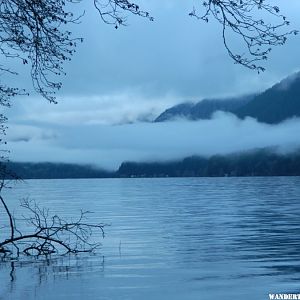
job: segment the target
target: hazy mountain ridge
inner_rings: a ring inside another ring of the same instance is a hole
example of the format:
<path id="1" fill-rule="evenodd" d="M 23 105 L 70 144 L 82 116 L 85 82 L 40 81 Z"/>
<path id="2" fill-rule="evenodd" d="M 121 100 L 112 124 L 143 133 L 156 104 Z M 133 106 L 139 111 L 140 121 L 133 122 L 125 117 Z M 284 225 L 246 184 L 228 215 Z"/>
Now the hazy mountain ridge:
<path id="1" fill-rule="evenodd" d="M 188 118 L 194 105 L 193 103 L 189 102 L 185 103 L 184 103 L 176 105 L 166 110 L 155 119 L 155 122 L 162 122 L 171 119 L 175 117 L 179 117 Z"/>
<path id="2" fill-rule="evenodd" d="M 300 71 L 289 76 L 265 91 L 259 94 L 226 99 L 205 99 L 195 104 L 187 103 L 177 105 L 166 110 L 155 119 L 155 122 L 161 122 L 179 118 L 184 118 L 191 120 L 210 119 L 215 111 L 219 111 L 230 112 L 242 119 L 249 116 L 254 118 L 263 123 L 273 124 L 277 124 L 287 119 L 300 116 Z"/>
<path id="3" fill-rule="evenodd" d="M 296 73 L 284 79 L 269 89 L 258 95 L 250 102 L 244 106 L 236 110 L 235 113 L 239 118 L 244 118 L 248 116 L 252 117 L 256 119 L 260 122 L 271 124 L 277 124 L 287 119 L 300 116 L 300 73 Z"/>
<path id="4" fill-rule="evenodd" d="M 254 98 L 254 94 L 249 96 L 245 96 L 233 98 L 223 99 L 205 99 L 201 101 L 196 103 L 192 103 L 188 102 L 187 103 L 179 104 L 166 110 L 155 119 L 155 122 L 161 122 L 170 120 L 178 118 L 185 118 L 190 120 L 209 119 L 211 118 L 214 112 L 219 111 L 229 112 L 233 112 L 240 107 L 244 106 L 246 104 Z"/>

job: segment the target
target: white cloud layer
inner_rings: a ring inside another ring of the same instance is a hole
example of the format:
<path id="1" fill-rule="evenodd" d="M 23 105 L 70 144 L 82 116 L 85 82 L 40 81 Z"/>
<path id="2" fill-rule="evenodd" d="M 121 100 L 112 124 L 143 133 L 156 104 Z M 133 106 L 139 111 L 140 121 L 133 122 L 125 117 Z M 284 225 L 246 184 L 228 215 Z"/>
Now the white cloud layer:
<path id="1" fill-rule="evenodd" d="M 14 122 L 28 123 L 32 124 L 41 122 L 54 125 L 62 125 L 71 126 L 83 124 L 94 124 L 111 125 L 129 123 L 140 121 L 149 121 L 154 119 L 163 111 L 167 108 L 185 100 L 172 95 L 166 95 L 163 97 L 156 97 L 148 98 L 136 92 L 127 91 L 123 93 L 106 95 L 90 96 L 65 97 L 61 98 L 59 103 L 55 105 L 38 98 L 24 98 L 16 99 L 13 107 L 7 112 L 10 120 Z"/>
<path id="2" fill-rule="evenodd" d="M 60 162 L 89 163 L 115 170 L 123 161 L 146 161 L 179 159 L 191 155 L 201 155 L 226 154 L 235 152 L 268 147 L 278 147 L 278 151 L 292 151 L 300 146 L 299 132 L 300 128 L 300 119 L 296 118 L 277 125 L 262 124 L 251 118 L 240 120 L 229 113 L 217 112 L 212 120 L 196 121 L 177 121 L 161 123 L 138 123 L 114 126 L 97 124 L 70 126 L 60 126 L 53 130 L 51 138 L 38 138 L 32 130 L 32 140 L 10 141 L 9 146 L 12 150 L 11 159 L 15 161 L 49 161 Z M 9 135 L 16 135 L 13 127 Z"/>

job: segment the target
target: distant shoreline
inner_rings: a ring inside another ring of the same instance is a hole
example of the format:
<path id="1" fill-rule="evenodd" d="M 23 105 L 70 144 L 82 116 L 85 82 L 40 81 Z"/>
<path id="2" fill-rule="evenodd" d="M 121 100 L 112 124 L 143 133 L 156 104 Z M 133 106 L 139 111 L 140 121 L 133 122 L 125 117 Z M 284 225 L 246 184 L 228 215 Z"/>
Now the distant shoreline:
<path id="1" fill-rule="evenodd" d="M 214 155 L 208 158 L 199 156 L 188 157 L 181 160 L 162 162 L 123 162 L 116 171 L 109 171 L 90 165 L 42 162 L 38 163 L 9 162 L 5 164 L 6 172 L 1 176 L 7 179 L 17 178 L 26 179 L 54 179 L 97 178 L 158 178 L 199 177 L 247 177 L 300 176 L 300 150 L 287 154 L 279 154 L 266 149 L 227 155 Z"/>

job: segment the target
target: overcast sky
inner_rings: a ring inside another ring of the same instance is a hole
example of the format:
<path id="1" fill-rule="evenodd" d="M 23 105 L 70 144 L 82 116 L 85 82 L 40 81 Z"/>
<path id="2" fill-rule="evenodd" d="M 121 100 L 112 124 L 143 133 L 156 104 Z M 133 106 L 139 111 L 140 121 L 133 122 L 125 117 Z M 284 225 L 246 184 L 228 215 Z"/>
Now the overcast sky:
<path id="1" fill-rule="evenodd" d="M 37 160 L 93 162 L 99 165 L 114 166 L 113 160 L 133 159 L 143 141 L 144 134 L 152 135 L 153 149 L 159 145 L 155 145 L 155 135 L 159 134 L 156 129 L 152 130 L 146 126 L 155 126 L 136 123 L 130 130 L 130 125 L 115 125 L 154 118 L 166 108 L 180 102 L 189 101 L 196 101 L 209 97 L 223 97 L 250 93 L 260 91 L 270 86 L 286 76 L 300 69 L 300 37 L 291 37 L 287 44 L 274 50 L 265 65 L 267 69 L 265 73 L 259 75 L 255 72 L 234 64 L 227 54 L 221 40 L 221 29 L 217 24 L 200 22 L 187 15 L 199 1 L 165 0 L 139 1 L 155 18 L 155 22 L 129 15 L 128 22 L 129 26 L 116 29 L 102 23 L 91 3 L 85 1 L 85 7 L 77 5 L 78 12 L 84 8 L 86 12 L 81 24 L 73 28 L 74 34 L 84 38 L 84 43 L 79 45 L 74 60 L 66 65 L 67 76 L 63 80 L 63 88 L 58 95 L 59 104 L 51 105 L 37 95 L 15 99 L 13 107 L 9 112 L 11 128 L 9 134 L 12 160 Z M 288 1 L 273 1 L 291 21 L 291 29 L 300 29 L 300 0 Z M 95 151 L 95 144 L 100 154 L 112 144 L 100 140 L 106 135 L 113 136 L 114 148 L 117 154 L 110 158 L 100 155 L 89 156 L 87 151 Z M 23 87 L 30 88 L 30 80 L 23 73 L 18 80 Z M 116 142 L 125 132 L 132 143 L 120 144 Z M 178 155 L 197 152 L 200 144 L 195 148 L 191 147 L 191 151 L 182 152 L 178 151 Z M 155 157 L 156 153 L 149 153 L 135 158 Z M 78 148 L 85 148 L 86 151 L 70 155 Z M 215 144 L 215 151 L 211 145 L 210 151 L 216 152 L 219 145 Z M 84 147 L 81 140 L 78 135 L 84 135 Z M 174 130 L 174 124 L 164 130 Z M 134 139 L 138 131 L 141 138 Z M 176 150 L 176 140 L 171 147 Z M 15 83 L 15 79 L 9 79 Z"/>

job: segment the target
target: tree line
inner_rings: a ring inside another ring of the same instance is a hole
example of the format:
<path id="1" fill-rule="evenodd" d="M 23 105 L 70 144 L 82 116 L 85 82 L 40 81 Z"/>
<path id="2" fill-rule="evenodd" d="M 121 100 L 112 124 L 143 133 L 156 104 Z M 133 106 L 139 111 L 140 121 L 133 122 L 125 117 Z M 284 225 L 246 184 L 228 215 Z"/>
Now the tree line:
<path id="1" fill-rule="evenodd" d="M 300 152 L 289 154 L 280 154 L 264 150 L 238 154 L 224 155 L 214 155 L 209 158 L 197 156 L 189 157 L 182 160 L 166 162 L 124 162 L 120 167 L 117 173 L 119 177 L 212 177 L 235 176 L 300 176 Z"/>
<path id="2" fill-rule="evenodd" d="M 163 162 L 123 162 L 116 171 L 107 171 L 95 166 L 59 163 L 24 163 L 10 162 L 5 165 L 8 170 L 7 179 L 11 178 L 12 174 L 18 174 L 25 179 L 45 179 L 86 178 L 119 178 L 142 177 L 212 177 L 235 176 L 300 176 L 300 151 L 288 154 L 281 154 L 264 149 L 250 152 L 226 155 L 215 155 L 208 157 L 194 156 L 179 160 Z"/>

